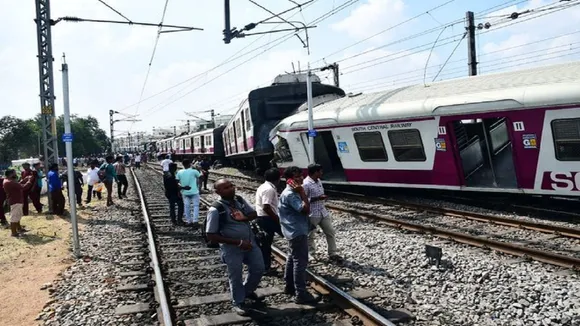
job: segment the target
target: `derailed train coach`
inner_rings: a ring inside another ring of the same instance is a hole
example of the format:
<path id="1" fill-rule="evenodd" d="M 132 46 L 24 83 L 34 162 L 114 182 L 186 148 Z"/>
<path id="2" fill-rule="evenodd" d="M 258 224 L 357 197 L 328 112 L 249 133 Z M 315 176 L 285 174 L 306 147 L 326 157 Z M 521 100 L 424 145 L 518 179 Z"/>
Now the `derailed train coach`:
<path id="1" fill-rule="evenodd" d="M 281 120 L 295 113 L 298 108 L 307 100 L 306 74 L 297 74 L 278 75 L 271 85 L 253 90 L 249 93 L 247 98 L 243 100 L 237 111 L 232 118 L 226 125 L 223 134 L 223 143 L 225 156 L 233 165 L 247 168 L 251 167 L 268 168 L 274 148 L 269 140 L 270 130 Z M 312 75 L 312 89 L 313 97 L 319 97 L 323 96 L 329 100 L 344 97 L 345 93 L 341 88 L 322 83 L 316 75 Z"/>
<path id="2" fill-rule="evenodd" d="M 323 165 L 325 171 L 324 182 L 332 184 L 385 187 L 396 187 L 569 196 L 580 196 L 580 61 L 517 71 L 484 75 L 400 88 L 383 92 L 364 94 L 350 94 L 342 98 L 320 103 L 314 107 L 314 125 L 319 134 L 314 139 L 315 161 Z M 278 166 L 282 169 L 292 165 L 306 168 L 309 162 L 307 128 L 308 116 L 306 110 L 301 111 L 280 121 L 270 132 L 270 140 L 274 146 Z"/>

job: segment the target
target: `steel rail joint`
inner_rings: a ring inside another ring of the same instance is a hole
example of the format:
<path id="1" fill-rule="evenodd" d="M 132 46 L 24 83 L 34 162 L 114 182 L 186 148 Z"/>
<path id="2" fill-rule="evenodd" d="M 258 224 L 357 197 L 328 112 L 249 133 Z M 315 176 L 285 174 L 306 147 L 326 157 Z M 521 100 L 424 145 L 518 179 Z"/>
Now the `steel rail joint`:
<path id="1" fill-rule="evenodd" d="M 158 302 L 160 306 L 162 314 L 162 318 L 159 319 L 163 321 L 164 326 L 173 326 L 170 310 L 165 291 L 160 265 L 158 260 L 156 248 L 150 221 L 145 202 L 141 186 L 132 168 L 130 168 L 140 201 L 143 217 L 146 223 L 149 249 L 149 253 L 151 257 L 151 264 L 153 268 L 154 276 L 156 285 L 155 287 L 158 297 Z"/>

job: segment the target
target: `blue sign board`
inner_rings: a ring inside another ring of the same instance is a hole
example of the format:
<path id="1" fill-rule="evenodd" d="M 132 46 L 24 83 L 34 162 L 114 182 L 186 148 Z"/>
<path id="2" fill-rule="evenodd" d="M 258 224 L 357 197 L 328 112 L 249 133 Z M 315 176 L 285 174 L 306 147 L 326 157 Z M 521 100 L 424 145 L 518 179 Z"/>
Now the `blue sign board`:
<path id="1" fill-rule="evenodd" d="M 308 130 L 308 136 L 313 138 L 317 136 L 317 131 L 315 130 Z"/>
<path id="2" fill-rule="evenodd" d="M 72 142 L 73 140 L 73 134 L 71 133 L 63 133 L 62 137 L 62 141 L 65 142 Z"/>
<path id="3" fill-rule="evenodd" d="M 349 149 L 347 143 L 345 142 L 338 142 L 338 149 L 340 153 L 349 153 Z"/>

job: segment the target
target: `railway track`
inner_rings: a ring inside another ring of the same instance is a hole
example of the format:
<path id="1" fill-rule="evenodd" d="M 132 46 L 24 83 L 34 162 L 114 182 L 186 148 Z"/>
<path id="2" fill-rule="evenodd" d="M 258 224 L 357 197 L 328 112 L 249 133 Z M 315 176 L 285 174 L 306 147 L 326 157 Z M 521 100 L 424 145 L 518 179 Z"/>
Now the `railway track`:
<path id="1" fill-rule="evenodd" d="M 380 222 L 395 228 L 414 232 L 430 234 L 434 236 L 485 249 L 489 249 L 524 258 L 580 271 L 580 258 L 559 253 L 535 248 L 529 246 L 491 239 L 485 236 L 469 234 L 465 232 L 460 232 L 447 228 L 424 224 L 420 222 L 391 217 L 383 214 L 368 213 L 364 207 L 350 208 L 341 205 L 327 204 L 327 208 Z M 394 207 L 398 207 L 415 211 L 480 222 L 549 234 L 559 237 L 565 237 L 573 239 L 580 239 L 580 229 L 535 222 L 529 220 L 508 218 L 490 214 L 486 214 L 449 208 L 383 198 L 372 198 L 362 195 L 337 191 L 326 191 L 347 202 L 356 201 Z M 232 176 L 212 171 L 213 176 L 225 177 L 236 179 L 255 184 L 258 180 L 244 176 Z M 238 186 L 254 193 L 257 188 L 248 186 Z"/>
<path id="2" fill-rule="evenodd" d="M 199 232 L 183 227 L 170 224 L 167 200 L 163 196 L 160 171 L 153 171 L 145 169 L 132 172 L 141 203 L 142 211 L 147 230 L 147 240 L 149 247 L 155 294 L 158 305 L 158 318 L 165 325 L 224 325 L 235 324 L 258 325 L 269 324 L 284 325 L 287 321 L 296 324 L 297 321 L 307 325 L 328 324 L 330 320 L 342 320 L 343 325 L 353 324 L 376 325 L 394 325 L 391 321 L 365 304 L 363 300 L 375 296 L 372 292 L 361 289 L 344 289 L 344 283 L 339 286 L 320 276 L 308 271 L 312 287 L 330 300 L 316 306 L 304 306 L 288 303 L 288 298 L 283 294 L 283 282 L 280 278 L 264 277 L 257 294 L 265 297 L 270 306 L 258 306 L 249 317 L 239 316 L 230 312 L 229 297 L 225 265 L 221 263 L 217 249 L 207 248 L 203 245 Z M 279 248 L 273 247 L 274 257 L 282 266 L 285 261 L 285 255 Z M 207 208 L 210 204 L 207 199 L 202 199 L 202 207 Z M 140 184 L 139 178 L 146 179 L 147 183 Z M 205 211 L 200 211 L 200 216 L 204 215 Z"/>

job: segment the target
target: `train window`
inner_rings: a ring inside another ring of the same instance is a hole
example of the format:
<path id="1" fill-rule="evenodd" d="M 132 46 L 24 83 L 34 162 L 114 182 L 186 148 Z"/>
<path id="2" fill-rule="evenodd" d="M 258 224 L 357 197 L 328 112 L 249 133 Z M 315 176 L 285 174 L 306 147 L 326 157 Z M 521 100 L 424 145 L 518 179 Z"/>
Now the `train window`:
<path id="1" fill-rule="evenodd" d="M 381 132 L 360 132 L 354 134 L 355 141 L 359 152 L 360 159 L 363 161 L 388 161 L 388 159 Z"/>
<path id="2" fill-rule="evenodd" d="M 275 146 L 275 154 L 279 162 L 292 162 L 293 160 L 292 154 L 290 150 L 289 145 L 286 139 L 278 136 L 278 141 Z"/>
<path id="3" fill-rule="evenodd" d="M 194 142 L 194 147 L 200 147 L 200 139 L 199 137 L 195 137 Z"/>
<path id="4" fill-rule="evenodd" d="M 419 130 L 415 129 L 407 129 L 405 130 L 394 130 L 388 131 L 389 139 L 396 161 L 402 162 L 413 161 L 425 161 L 426 158 Z"/>
<path id="5" fill-rule="evenodd" d="M 245 121 L 246 127 L 246 131 L 249 131 L 251 127 L 251 120 L 249 114 L 249 109 L 248 107 L 245 111 L 245 115 L 246 123 Z"/>
<path id="6" fill-rule="evenodd" d="M 580 119 L 576 118 L 577 119 L 563 119 L 553 120 L 551 124 L 554 142 L 556 160 L 563 161 L 580 161 Z"/>
<path id="7" fill-rule="evenodd" d="M 241 125 L 240 127 L 241 122 L 240 119 L 237 119 L 235 122 L 235 129 L 237 138 L 238 138 L 242 137 L 241 130 Z"/>

